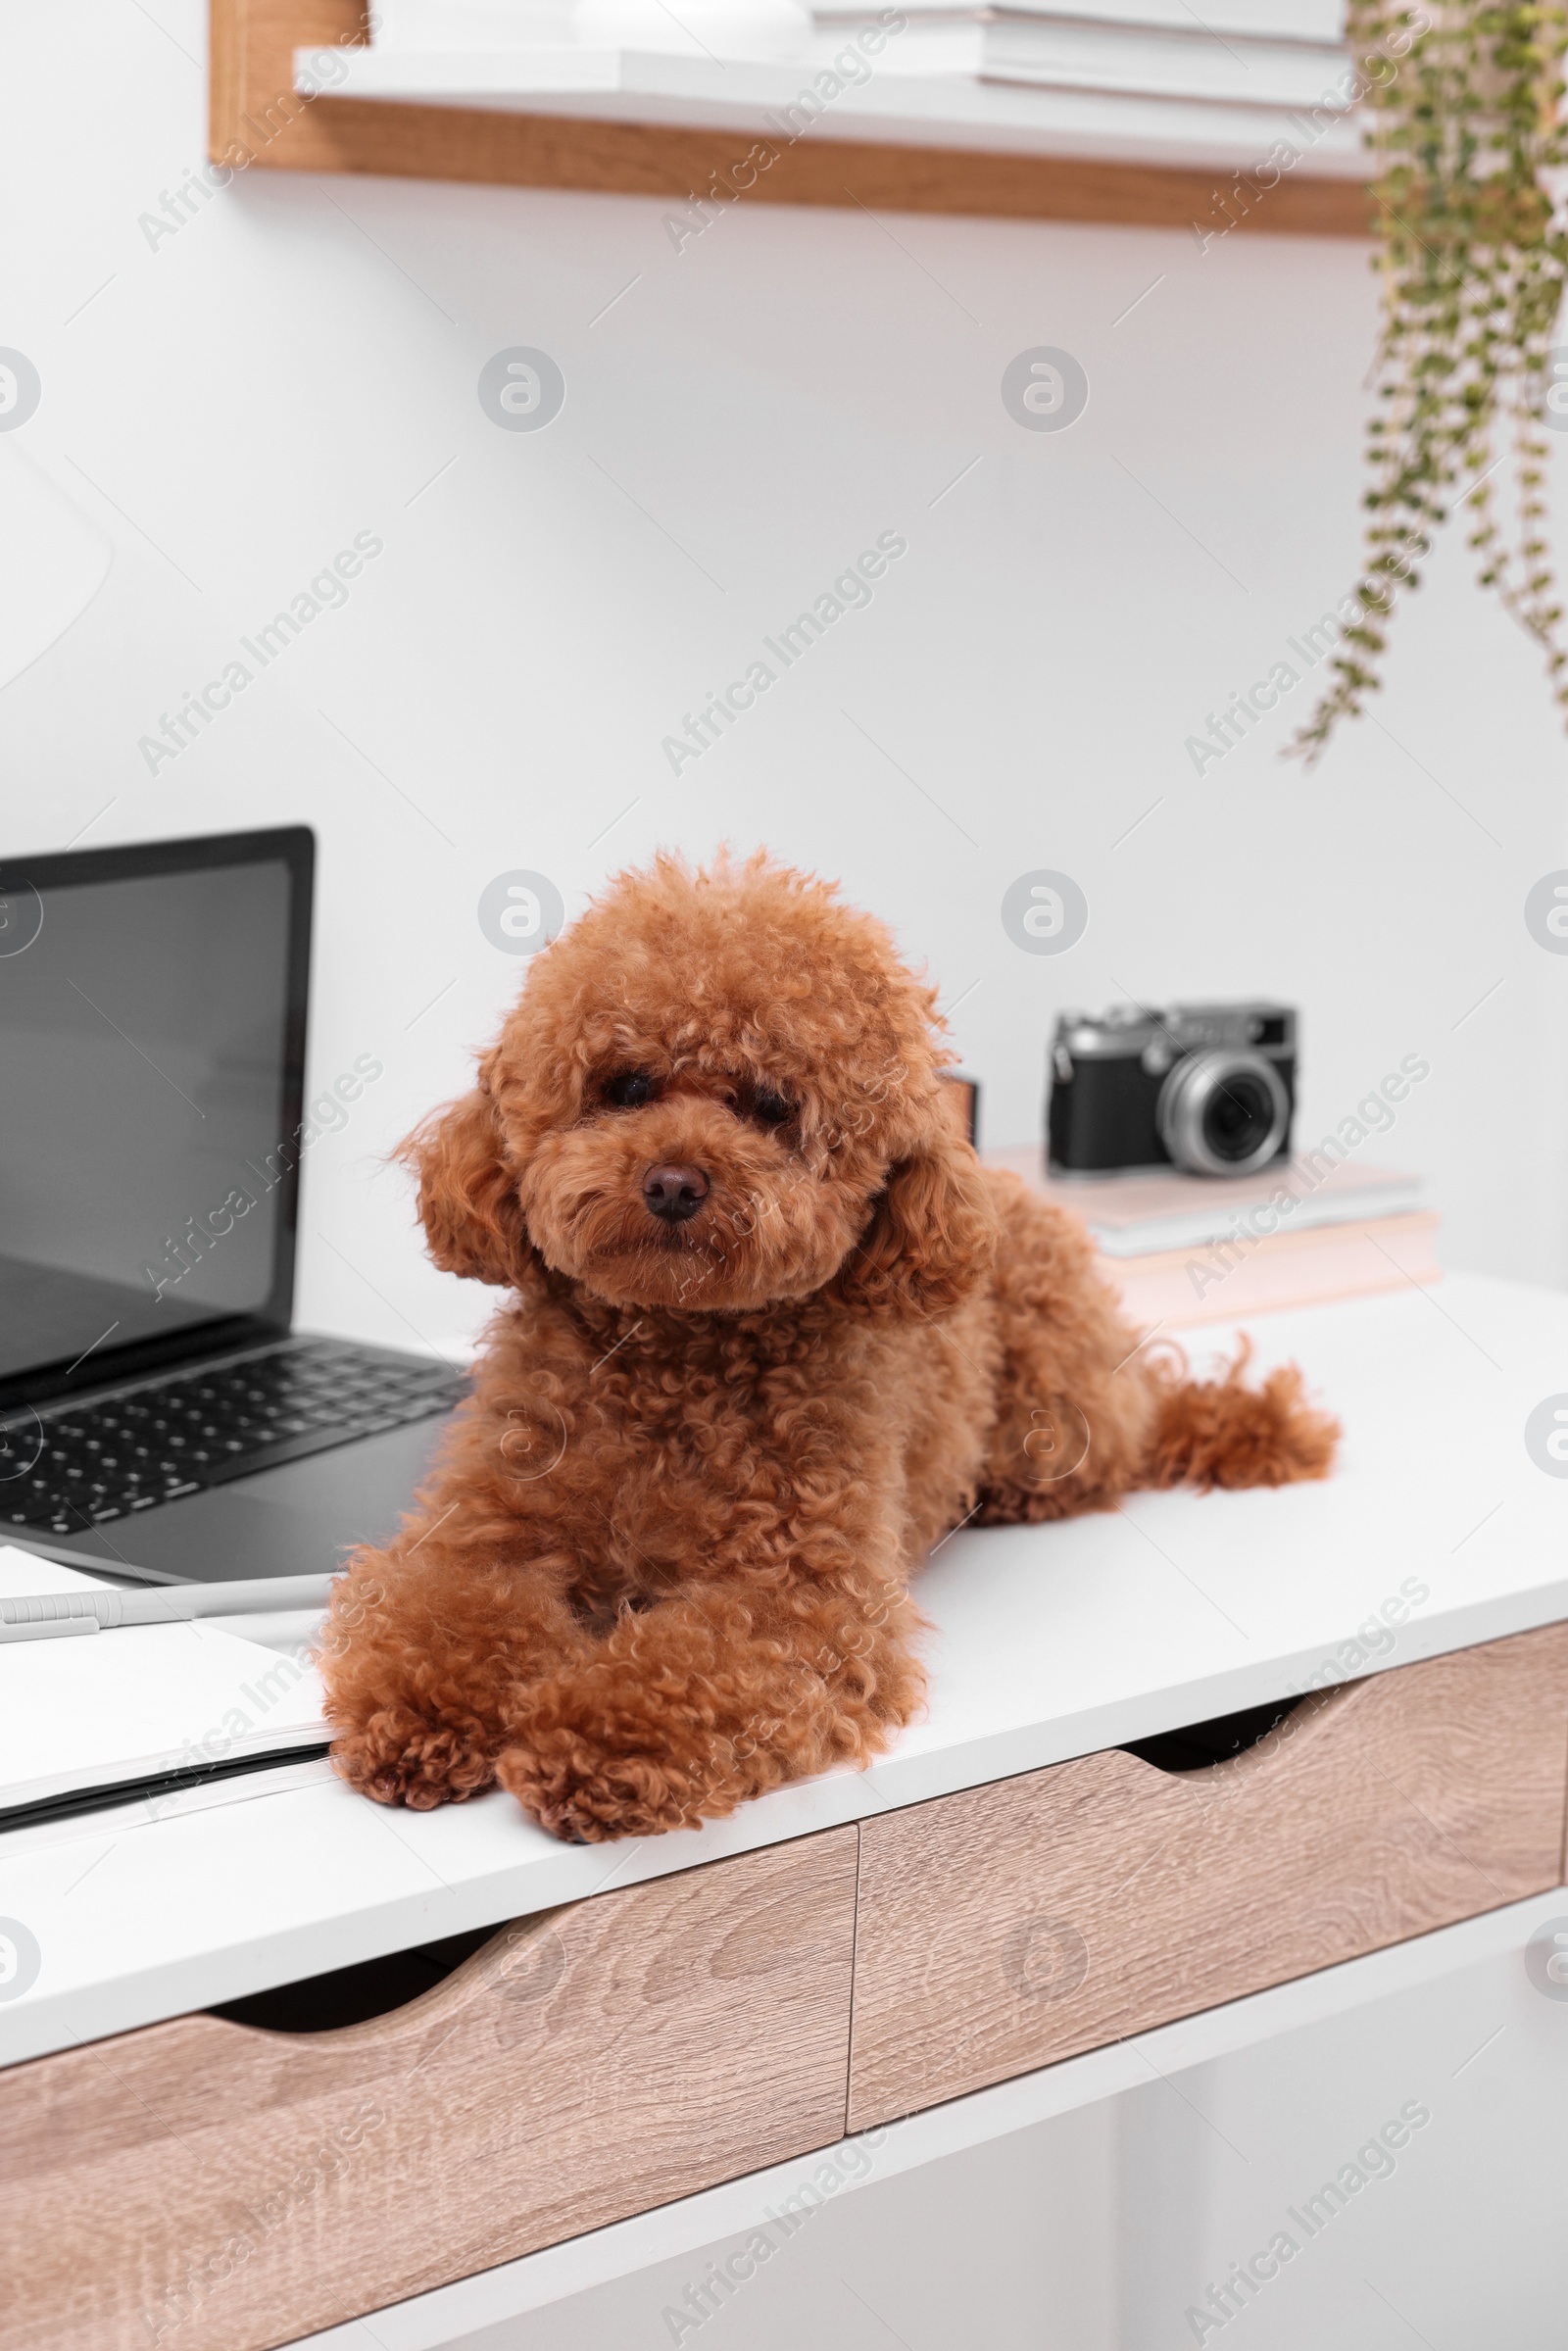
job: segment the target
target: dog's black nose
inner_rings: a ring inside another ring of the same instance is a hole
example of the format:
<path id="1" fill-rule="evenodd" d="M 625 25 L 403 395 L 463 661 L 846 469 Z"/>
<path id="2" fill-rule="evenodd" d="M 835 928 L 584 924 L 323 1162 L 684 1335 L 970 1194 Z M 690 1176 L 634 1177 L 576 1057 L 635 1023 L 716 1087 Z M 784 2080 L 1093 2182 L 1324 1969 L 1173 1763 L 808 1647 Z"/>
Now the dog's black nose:
<path id="1" fill-rule="evenodd" d="M 642 1186 L 645 1204 L 654 1216 L 671 1225 L 685 1221 L 696 1213 L 710 1191 L 709 1179 L 701 1169 L 692 1165 L 661 1164 L 648 1168 Z"/>

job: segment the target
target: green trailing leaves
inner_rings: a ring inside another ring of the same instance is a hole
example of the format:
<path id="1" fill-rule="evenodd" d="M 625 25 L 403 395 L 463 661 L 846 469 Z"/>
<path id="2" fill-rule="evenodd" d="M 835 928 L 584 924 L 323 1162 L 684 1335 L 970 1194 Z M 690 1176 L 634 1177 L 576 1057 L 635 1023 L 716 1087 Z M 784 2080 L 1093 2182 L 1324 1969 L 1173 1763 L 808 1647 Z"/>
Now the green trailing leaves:
<path id="1" fill-rule="evenodd" d="M 1383 315 L 1373 416 L 1368 426 L 1364 569 L 1353 591 L 1361 611 L 1337 649 L 1330 684 L 1289 751 L 1315 760 L 1341 719 L 1358 716 L 1380 683 L 1390 622 L 1400 591 L 1419 586 L 1436 531 L 1452 514 L 1466 522 L 1481 580 L 1543 649 L 1554 699 L 1568 716 L 1568 661 L 1545 535 L 1546 416 L 1551 348 L 1568 269 L 1568 235 L 1555 218 L 1548 174 L 1568 161 L 1561 117 L 1568 7 L 1434 0 L 1426 7 L 1389 6 L 1389 0 L 1348 0 L 1348 30 L 1355 54 L 1370 61 L 1356 91 L 1369 108 Z M 1511 478 L 1512 515 L 1499 519 L 1498 471 Z"/>

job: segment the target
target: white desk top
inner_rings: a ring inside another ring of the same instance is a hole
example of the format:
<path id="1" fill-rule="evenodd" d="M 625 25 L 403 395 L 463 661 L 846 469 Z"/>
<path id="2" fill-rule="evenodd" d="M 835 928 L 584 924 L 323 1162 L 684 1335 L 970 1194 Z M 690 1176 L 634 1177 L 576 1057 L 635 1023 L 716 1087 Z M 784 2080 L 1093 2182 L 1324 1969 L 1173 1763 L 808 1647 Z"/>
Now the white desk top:
<path id="1" fill-rule="evenodd" d="M 21 1920 L 42 1952 L 36 1983 L 0 2007 L 0 2064 L 20 2060 L 411 1945 L 1089 1752 L 1324 1683 L 1395 1666 L 1568 1616 L 1568 1482 L 1540 1470 L 1525 1449 L 1524 1423 L 1538 1403 L 1568 1389 L 1568 1295 L 1457 1275 L 1437 1288 L 1256 1320 L 1257 1367 L 1295 1357 L 1346 1425 L 1341 1467 L 1331 1482 L 1273 1493 L 1139 1494 L 1123 1511 L 1037 1529 L 963 1530 L 940 1545 L 916 1590 L 933 1622 L 931 1710 L 869 1774 L 841 1773 L 760 1799 L 731 1821 L 664 1837 L 581 1849 L 557 1844 L 501 1793 L 425 1815 L 378 1808 L 332 1780 L 152 1822 L 132 1808 L 0 1837 L 0 1921 Z M 1429 1589 L 1378 1653 L 1340 1650 L 1408 1578 Z M 1199 1361 L 1231 1335 L 1209 1328 L 1193 1345 Z"/>

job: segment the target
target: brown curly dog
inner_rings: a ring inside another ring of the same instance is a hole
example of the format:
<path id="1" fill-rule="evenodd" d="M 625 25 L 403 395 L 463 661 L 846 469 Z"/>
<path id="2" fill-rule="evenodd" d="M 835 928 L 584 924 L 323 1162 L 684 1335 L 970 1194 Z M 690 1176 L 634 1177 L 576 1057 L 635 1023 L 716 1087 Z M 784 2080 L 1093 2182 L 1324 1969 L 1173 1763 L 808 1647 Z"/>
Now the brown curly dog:
<path id="1" fill-rule="evenodd" d="M 361 1551 L 338 1585 L 323 1653 L 339 1772 L 374 1798 L 425 1807 L 502 1783 L 540 1823 L 572 1841 L 651 1834 L 724 1815 L 762 1789 L 882 1751 L 922 1701 L 909 1578 L 936 1538 L 962 1522 L 1038 1521 L 1107 1506 L 1135 1486 L 1277 1484 L 1326 1474 L 1337 1430 L 1300 1400 L 1298 1374 L 1276 1370 L 1263 1387 L 1185 1385 L 1179 1360 L 1150 1358 L 1099 1277 L 1085 1231 L 1010 1175 L 984 1169 L 956 1130 L 932 991 L 907 971 L 883 924 L 841 904 L 830 886 L 759 857 L 696 873 L 670 857 L 623 877 L 537 959 L 472 1092 L 405 1144 L 434 1262 L 513 1294 L 490 1327 L 468 1403 L 416 1513 L 386 1549 Z"/>

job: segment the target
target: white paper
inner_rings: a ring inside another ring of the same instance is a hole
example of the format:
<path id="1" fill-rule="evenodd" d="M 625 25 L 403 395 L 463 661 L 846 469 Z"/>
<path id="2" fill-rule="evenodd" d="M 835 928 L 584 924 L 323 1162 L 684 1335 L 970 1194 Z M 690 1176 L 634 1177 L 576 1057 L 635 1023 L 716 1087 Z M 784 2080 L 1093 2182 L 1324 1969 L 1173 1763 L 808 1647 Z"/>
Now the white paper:
<path id="1" fill-rule="evenodd" d="M 311 1744 L 326 1737 L 319 1675 L 304 1655 L 281 1655 L 207 1621 L 107 1630 L 94 1635 L 0 1643 L 0 1809 L 170 1771 Z M 7 1545 L 0 1549 L 0 1597 L 103 1586 L 105 1581 Z"/>

